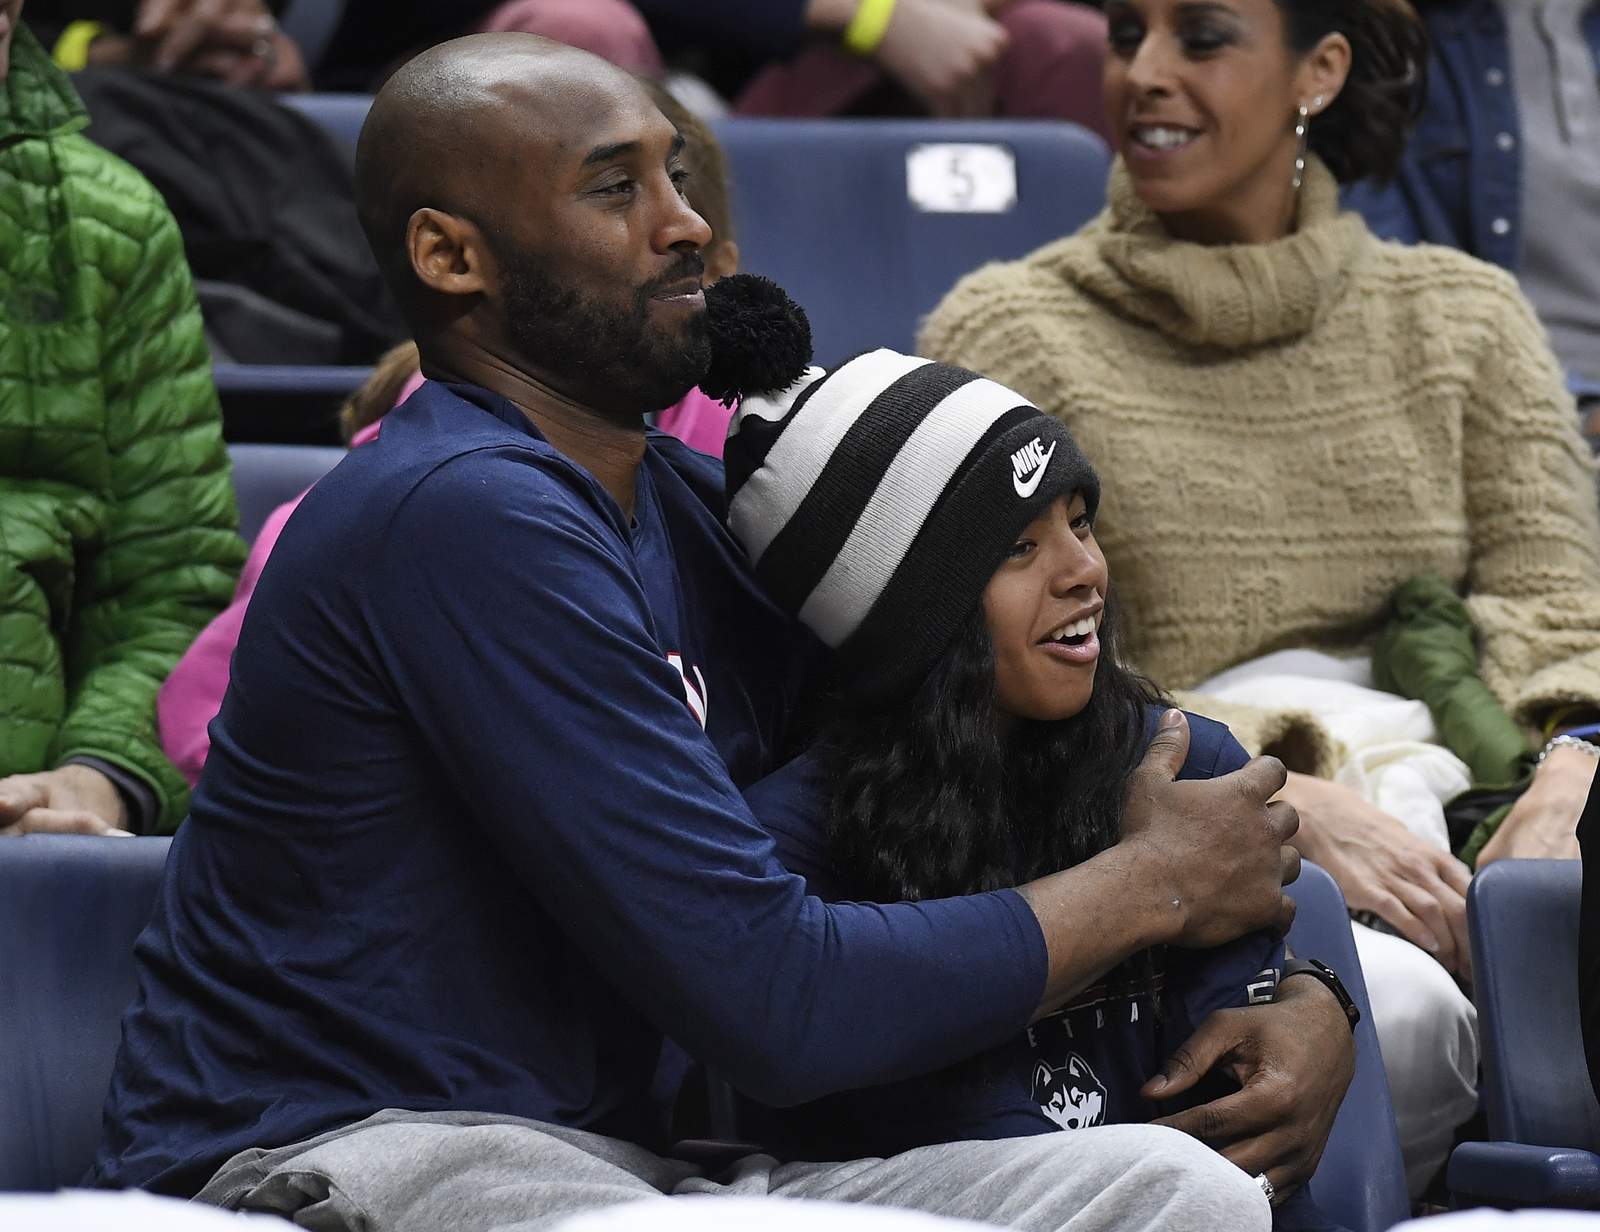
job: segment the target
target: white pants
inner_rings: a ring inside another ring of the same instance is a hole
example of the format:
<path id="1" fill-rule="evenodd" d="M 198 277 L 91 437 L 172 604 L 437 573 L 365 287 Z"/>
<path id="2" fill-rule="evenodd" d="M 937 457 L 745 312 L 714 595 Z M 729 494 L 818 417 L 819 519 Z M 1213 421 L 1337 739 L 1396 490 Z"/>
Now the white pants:
<path id="1" fill-rule="evenodd" d="M 1445 969 L 1425 951 L 1401 938 L 1356 924 L 1353 930 L 1392 1096 L 1411 1197 L 1415 1200 L 1446 1161 L 1456 1128 L 1475 1112 L 1480 1050 L 1476 1009 Z"/>

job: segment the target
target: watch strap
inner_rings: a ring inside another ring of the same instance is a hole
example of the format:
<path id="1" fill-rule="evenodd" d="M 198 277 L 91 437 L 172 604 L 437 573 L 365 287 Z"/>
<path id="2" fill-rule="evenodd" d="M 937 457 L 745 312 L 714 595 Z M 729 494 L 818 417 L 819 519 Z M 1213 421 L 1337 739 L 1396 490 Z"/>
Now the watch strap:
<path id="1" fill-rule="evenodd" d="M 1353 1032 L 1361 1020 L 1361 1012 L 1339 977 L 1329 966 L 1315 959 L 1290 958 L 1285 961 L 1281 969 L 1279 984 L 1294 976 L 1309 976 L 1324 984 L 1337 999 Z"/>

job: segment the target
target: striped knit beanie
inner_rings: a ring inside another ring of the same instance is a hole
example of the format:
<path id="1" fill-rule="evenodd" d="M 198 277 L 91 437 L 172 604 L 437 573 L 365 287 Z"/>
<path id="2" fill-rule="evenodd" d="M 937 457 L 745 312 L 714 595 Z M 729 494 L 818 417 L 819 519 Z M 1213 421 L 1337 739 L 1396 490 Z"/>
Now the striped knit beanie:
<path id="1" fill-rule="evenodd" d="M 918 686 L 956 636 L 1020 532 L 1060 496 L 1082 492 L 1091 514 L 1098 503 L 1099 480 L 1063 425 L 1016 393 L 966 370 L 880 348 L 827 372 L 814 367 L 779 392 L 744 392 L 725 449 L 729 525 L 770 594 L 836 652 L 844 686 L 864 705 L 888 701 Z"/>

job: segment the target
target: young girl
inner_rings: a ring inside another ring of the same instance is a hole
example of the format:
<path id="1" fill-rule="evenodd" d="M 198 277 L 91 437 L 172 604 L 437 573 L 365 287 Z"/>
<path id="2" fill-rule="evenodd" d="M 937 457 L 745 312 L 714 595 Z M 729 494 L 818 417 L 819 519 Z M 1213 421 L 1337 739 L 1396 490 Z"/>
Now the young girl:
<path id="1" fill-rule="evenodd" d="M 1086 860 L 1118 841 L 1123 795 L 1165 709 L 1155 688 L 1120 664 L 1108 567 L 1093 532 L 1101 484 L 1064 427 L 1013 392 L 961 369 L 876 350 L 825 374 L 816 369 L 777 396 L 744 398 L 726 452 L 729 521 L 764 584 L 835 652 L 836 696 L 812 749 L 748 793 L 753 813 L 776 834 L 784 862 L 825 899 L 892 902 L 957 895 L 1010 886 Z M 1066 1008 L 1042 1019 L 1008 1044 L 950 1069 L 785 1110 L 753 1109 L 742 1128 L 783 1158 L 887 1156 L 930 1143 L 1010 1137 L 1153 1119 L 1220 1094 L 1196 1088 L 1157 1103 L 1152 1078 L 1212 1011 L 1273 1000 L 1285 954 L 1280 938 L 1254 933 L 1213 951 L 1147 950 L 1115 969 Z M 1221 724 L 1190 715 L 1190 750 L 1181 777 L 1208 778 L 1244 766 L 1247 755 Z M 1303 1193 L 1281 1208 L 1278 1227 L 1329 1227 Z"/>

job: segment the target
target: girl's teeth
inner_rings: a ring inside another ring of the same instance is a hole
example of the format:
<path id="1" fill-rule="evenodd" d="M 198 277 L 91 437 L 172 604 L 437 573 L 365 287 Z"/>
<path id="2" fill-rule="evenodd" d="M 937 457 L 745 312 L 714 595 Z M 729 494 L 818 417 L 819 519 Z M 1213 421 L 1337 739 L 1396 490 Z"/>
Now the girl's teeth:
<path id="1" fill-rule="evenodd" d="M 1087 617 L 1079 621 L 1061 628 L 1053 634 L 1051 640 L 1062 641 L 1077 637 L 1083 637 L 1094 632 L 1097 627 L 1097 620 L 1093 617 Z"/>

